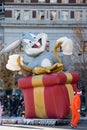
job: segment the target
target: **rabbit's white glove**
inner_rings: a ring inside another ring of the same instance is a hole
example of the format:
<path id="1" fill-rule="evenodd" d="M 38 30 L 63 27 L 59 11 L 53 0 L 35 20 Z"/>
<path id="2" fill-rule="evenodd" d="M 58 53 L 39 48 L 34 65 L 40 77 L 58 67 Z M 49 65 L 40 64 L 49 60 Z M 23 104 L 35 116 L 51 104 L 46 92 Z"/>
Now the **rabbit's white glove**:
<path id="1" fill-rule="evenodd" d="M 17 71 L 21 70 L 21 69 L 17 62 L 17 57 L 18 59 L 19 54 L 13 54 L 15 55 L 10 55 L 7 63 L 6 66 L 7 69 L 13 71 Z"/>

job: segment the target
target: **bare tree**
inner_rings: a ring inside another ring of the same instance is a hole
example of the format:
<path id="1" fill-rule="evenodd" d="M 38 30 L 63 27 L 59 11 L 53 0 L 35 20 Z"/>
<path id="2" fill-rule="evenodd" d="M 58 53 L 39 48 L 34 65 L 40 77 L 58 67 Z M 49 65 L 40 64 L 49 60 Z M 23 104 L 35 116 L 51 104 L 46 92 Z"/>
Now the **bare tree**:
<path id="1" fill-rule="evenodd" d="M 0 77 L 3 82 L 3 83 L 2 87 L 4 84 L 5 89 L 7 89 L 18 88 L 17 81 L 18 78 L 20 78 L 20 76 L 17 72 L 13 72 L 7 69 L 6 66 L 8 59 L 9 55 L 17 53 L 21 52 L 19 51 L 22 50 L 22 46 L 21 45 L 14 50 L 8 53 L 1 55 L 0 56 Z M 0 51 L 2 48 L 2 44 L 0 47 Z"/>
<path id="2" fill-rule="evenodd" d="M 1 55 L 2 59 L 0 67 L 0 76 L 3 81 L 4 85 L 5 88 L 8 89 L 15 87 L 14 84 L 14 73 L 10 71 L 6 68 L 7 58 L 8 60 L 8 55 L 2 55 L 2 57 Z"/>
<path id="3" fill-rule="evenodd" d="M 85 28 L 80 24 L 78 24 L 77 27 L 73 28 L 74 36 L 75 43 L 74 46 L 74 58 L 75 66 L 76 70 L 80 73 L 80 82 L 79 86 L 83 91 L 85 95 L 85 106 L 87 111 L 87 44 L 86 37 Z"/>

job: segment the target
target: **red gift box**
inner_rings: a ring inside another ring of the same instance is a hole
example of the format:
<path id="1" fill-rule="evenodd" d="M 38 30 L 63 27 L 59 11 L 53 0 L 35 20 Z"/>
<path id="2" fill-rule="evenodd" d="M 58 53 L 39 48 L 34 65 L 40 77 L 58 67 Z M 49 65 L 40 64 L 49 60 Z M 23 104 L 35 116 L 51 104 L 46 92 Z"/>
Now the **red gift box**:
<path id="1" fill-rule="evenodd" d="M 22 91 L 24 96 L 25 112 L 25 117 L 28 118 L 63 118 L 67 117 L 70 111 L 70 104 L 72 100 L 74 94 L 74 90 L 75 92 L 77 88 L 77 83 L 79 82 L 80 78 L 79 74 L 75 72 L 69 73 L 60 72 L 58 73 L 47 74 L 41 75 L 37 75 L 25 77 L 18 80 L 18 87 L 23 90 Z"/>

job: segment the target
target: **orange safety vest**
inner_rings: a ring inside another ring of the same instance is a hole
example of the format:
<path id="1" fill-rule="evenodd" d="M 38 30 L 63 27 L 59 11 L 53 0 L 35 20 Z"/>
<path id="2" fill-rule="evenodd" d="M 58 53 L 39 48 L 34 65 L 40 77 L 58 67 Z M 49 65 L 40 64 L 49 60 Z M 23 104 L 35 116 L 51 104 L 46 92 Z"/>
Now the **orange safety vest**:
<path id="1" fill-rule="evenodd" d="M 80 110 L 81 102 L 80 96 L 81 95 L 78 94 L 74 95 L 74 97 L 72 101 L 71 108 L 73 112 L 75 110 L 76 112 L 79 108 Z"/>

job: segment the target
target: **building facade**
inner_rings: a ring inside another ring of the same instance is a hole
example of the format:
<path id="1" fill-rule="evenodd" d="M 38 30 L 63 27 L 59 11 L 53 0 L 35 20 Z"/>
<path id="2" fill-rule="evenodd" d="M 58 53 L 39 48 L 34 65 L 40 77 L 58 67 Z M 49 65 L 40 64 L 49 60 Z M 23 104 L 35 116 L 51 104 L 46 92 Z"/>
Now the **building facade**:
<path id="1" fill-rule="evenodd" d="M 4 20 L 4 13 L 5 11 L 4 6 L 4 2 L 3 4 L 1 0 L 0 7 L 0 21 Z M 3 31 L 4 31 L 2 26 L 1 25 L 0 23 L 0 50 L 3 42 Z"/>
<path id="2" fill-rule="evenodd" d="M 87 33 L 87 0 L 4 0 L 5 14 L 5 18 L 4 20 L 0 22 L 3 29 L 4 44 L 8 44 L 20 38 L 21 34 L 25 32 L 31 32 L 36 34 L 41 33 L 43 32 L 48 34 L 48 40 L 50 43 L 50 49 L 52 49 L 57 39 L 64 36 L 67 36 L 73 39 L 73 28 L 74 28 L 79 24 L 81 24 L 84 28 L 86 35 Z"/>

